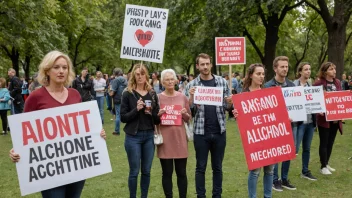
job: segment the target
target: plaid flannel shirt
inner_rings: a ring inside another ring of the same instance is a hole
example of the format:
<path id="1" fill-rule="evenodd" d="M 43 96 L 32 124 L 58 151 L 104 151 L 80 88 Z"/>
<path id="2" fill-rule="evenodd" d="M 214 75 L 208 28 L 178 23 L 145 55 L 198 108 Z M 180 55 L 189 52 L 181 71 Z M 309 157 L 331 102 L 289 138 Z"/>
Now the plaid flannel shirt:
<path id="1" fill-rule="evenodd" d="M 227 106 L 227 104 L 225 98 L 229 96 L 230 96 L 230 90 L 229 90 L 227 81 L 223 78 L 219 76 L 213 75 L 215 79 L 215 87 L 222 87 L 223 89 L 223 95 L 224 99 L 223 102 L 223 106 L 217 106 L 216 108 L 216 112 L 219 124 L 221 129 L 221 133 L 223 133 L 226 131 L 226 127 L 225 110 Z M 204 123 L 205 125 L 204 105 L 195 105 L 193 103 L 191 107 L 195 107 L 197 108 L 197 112 L 194 119 L 194 134 L 200 135 L 204 135 Z M 183 92 L 189 99 L 189 90 L 191 87 L 198 86 L 205 86 L 201 83 L 200 76 L 196 77 L 193 81 L 189 82 Z"/>

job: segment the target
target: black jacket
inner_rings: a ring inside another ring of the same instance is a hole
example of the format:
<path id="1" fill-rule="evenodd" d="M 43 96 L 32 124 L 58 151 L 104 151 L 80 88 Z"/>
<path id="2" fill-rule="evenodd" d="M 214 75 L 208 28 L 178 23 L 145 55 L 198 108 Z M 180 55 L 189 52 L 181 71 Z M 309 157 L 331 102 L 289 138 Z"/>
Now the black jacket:
<path id="1" fill-rule="evenodd" d="M 126 123 L 124 130 L 127 134 L 134 135 L 137 133 L 139 125 L 139 115 L 137 109 L 137 102 L 138 100 L 135 94 L 128 91 L 124 91 L 122 95 L 122 99 L 120 112 L 121 122 Z M 160 117 L 157 115 L 160 109 L 157 94 L 153 91 L 149 91 L 148 95 L 149 94 L 150 94 L 152 98 L 152 115 L 153 125 L 157 125 L 160 124 Z"/>
<path id="2" fill-rule="evenodd" d="M 12 76 L 14 77 L 10 78 L 10 82 L 9 89 L 10 95 L 14 100 L 14 105 L 19 105 L 24 103 L 21 93 L 22 93 L 22 81 L 16 76 Z"/>
<path id="3" fill-rule="evenodd" d="M 74 80 L 72 84 L 72 88 L 76 89 L 80 94 L 82 99 L 82 102 L 91 101 L 92 99 L 92 94 L 91 92 L 93 88 L 93 83 L 90 79 L 86 79 L 84 83 L 82 80 L 80 75 L 79 77 L 78 77 Z"/>

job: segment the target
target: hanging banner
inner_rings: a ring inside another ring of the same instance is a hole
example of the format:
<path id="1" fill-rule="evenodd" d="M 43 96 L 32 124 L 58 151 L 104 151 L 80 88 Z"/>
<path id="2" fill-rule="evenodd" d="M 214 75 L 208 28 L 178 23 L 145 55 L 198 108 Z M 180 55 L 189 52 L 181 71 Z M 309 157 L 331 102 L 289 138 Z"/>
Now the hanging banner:
<path id="1" fill-rule="evenodd" d="M 216 61 L 216 65 L 231 65 L 246 64 L 246 50 L 245 37 L 216 37 L 215 40 Z"/>
<path id="2" fill-rule="evenodd" d="M 281 88 L 279 87 L 273 87 L 260 90 L 238 94 L 232 96 L 234 108 L 238 110 L 238 116 L 237 121 L 241 137 L 248 168 L 250 170 L 288 160 L 295 158 L 295 148 L 291 125 Z"/>
<path id="3" fill-rule="evenodd" d="M 352 95 L 350 91 L 337 91 L 335 92 L 326 92 L 324 93 L 325 97 L 326 113 L 325 112 L 326 120 L 329 121 L 344 120 L 348 119 L 352 119 Z"/>
<path id="4" fill-rule="evenodd" d="M 162 63 L 163 61 L 164 46 L 165 42 L 167 24 L 168 14 L 168 9 L 164 9 L 149 7 L 126 4 L 125 16 L 121 50 L 120 58 L 145 61 L 151 62 Z"/>
<path id="5" fill-rule="evenodd" d="M 200 86 L 196 86 L 196 88 L 194 96 L 194 104 L 207 105 L 219 106 L 223 106 L 223 88 L 221 87 L 210 87 Z"/>
<path id="6" fill-rule="evenodd" d="M 20 160 L 16 164 L 20 187 L 22 196 L 79 181 L 89 178 L 108 173 L 112 171 L 109 157 L 105 140 L 99 135 L 102 129 L 102 125 L 98 107 L 96 101 L 91 101 L 77 104 L 13 115 L 8 117 L 10 127 L 12 131 L 16 131 L 16 133 L 11 133 L 14 151 L 20 155 Z"/>
<path id="7" fill-rule="evenodd" d="M 303 116 L 306 114 L 306 110 L 305 106 L 306 102 L 306 98 L 304 92 L 304 90 L 302 86 L 299 86 L 295 87 L 290 87 L 282 88 L 282 92 L 284 97 L 287 109 L 290 119 L 294 122 L 303 121 L 307 121 L 307 116 Z"/>
<path id="8" fill-rule="evenodd" d="M 182 107 L 181 105 L 161 105 L 160 109 L 165 109 L 166 111 L 166 113 L 162 114 L 161 118 L 160 116 L 161 121 L 161 125 L 182 125 L 182 117 L 181 113 Z"/>
<path id="9" fill-rule="evenodd" d="M 321 86 L 312 86 L 310 87 L 304 87 L 304 91 L 306 98 L 306 113 L 309 114 L 321 113 L 325 113 L 326 109 L 325 107 L 324 94 L 323 87 Z"/>

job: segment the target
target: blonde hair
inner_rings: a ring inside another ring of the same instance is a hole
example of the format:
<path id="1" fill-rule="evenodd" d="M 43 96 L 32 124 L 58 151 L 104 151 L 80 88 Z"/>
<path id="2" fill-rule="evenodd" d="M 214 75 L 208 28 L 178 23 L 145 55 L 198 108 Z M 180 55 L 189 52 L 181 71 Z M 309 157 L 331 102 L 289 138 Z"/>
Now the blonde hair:
<path id="1" fill-rule="evenodd" d="M 70 86 L 75 78 L 75 74 L 73 70 L 73 66 L 71 61 L 69 57 L 65 54 L 59 51 L 55 51 L 57 50 L 47 53 L 41 62 L 39 66 L 39 70 L 37 79 L 40 84 L 46 86 L 48 86 L 50 84 L 50 80 L 48 74 L 47 76 L 47 72 L 54 66 L 55 61 L 59 59 L 59 58 L 63 58 L 66 60 L 68 67 L 68 75 L 64 85 L 66 86 Z"/>
<path id="2" fill-rule="evenodd" d="M 152 87 L 149 82 L 149 77 L 148 70 L 144 64 L 143 64 L 137 63 L 139 64 L 135 64 L 132 70 L 130 78 L 128 82 L 128 85 L 127 90 L 132 93 L 132 90 L 136 89 L 137 85 L 136 79 L 135 77 L 135 73 L 137 69 L 140 69 L 141 74 L 145 74 L 146 78 L 146 80 L 144 88 L 145 90 L 149 91 L 153 88 Z"/>
<path id="3" fill-rule="evenodd" d="M 0 88 L 5 88 L 7 86 L 6 81 L 6 79 L 4 78 L 0 78 L 0 85 L 1 83 Z"/>

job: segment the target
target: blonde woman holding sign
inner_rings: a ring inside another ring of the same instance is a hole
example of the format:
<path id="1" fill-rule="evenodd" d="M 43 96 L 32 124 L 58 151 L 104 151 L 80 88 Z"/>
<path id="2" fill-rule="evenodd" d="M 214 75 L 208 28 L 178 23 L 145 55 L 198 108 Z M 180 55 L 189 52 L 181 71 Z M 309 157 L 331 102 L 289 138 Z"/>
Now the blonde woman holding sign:
<path id="1" fill-rule="evenodd" d="M 158 94 L 161 108 L 159 112 L 159 116 L 162 116 L 161 119 L 160 131 L 162 134 L 164 140 L 163 144 L 157 146 L 157 156 L 160 160 L 162 171 L 162 182 L 164 193 L 166 198 L 173 198 L 173 192 L 172 175 L 175 167 L 177 178 L 177 182 L 179 193 L 179 197 L 183 198 L 187 197 L 187 178 L 186 169 L 188 154 L 188 146 L 186 132 L 183 122 L 189 122 L 191 115 L 188 99 L 185 95 L 175 90 L 175 84 L 177 81 L 176 73 L 171 69 L 167 69 L 161 72 L 161 80 L 162 84 L 165 89 L 162 93 Z M 173 119 L 168 122 L 164 122 L 163 118 L 167 119 L 167 115 L 173 118 L 177 117 L 177 120 Z M 178 109 L 175 112 L 174 109 Z"/>
<path id="2" fill-rule="evenodd" d="M 38 82 L 44 86 L 30 94 L 25 103 L 24 112 L 29 112 L 74 104 L 81 102 L 81 97 L 77 90 L 70 88 L 65 88 L 73 83 L 72 82 L 75 76 L 70 58 L 61 52 L 57 51 L 52 51 L 46 55 L 39 66 Z M 42 191 L 41 193 L 43 198 L 57 198 L 55 197 L 79 198 L 84 186 L 85 180 L 65 185 Z M 13 162 L 17 162 L 20 160 L 20 156 L 12 149 L 10 151 L 10 157 Z M 104 129 L 102 129 L 100 136 L 105 139 L 106 137 Z"/>
<path id="3" fill-rule="evenodd" d="M 255 63 L 250 65 L 247 71 L 247 74 L 244 81 L 243 88 L 243 92 L 249 92 L 253 91 L 260 90 L 262 89 L 265 75 L 265 69 L 263 65 L 259 63 Z M 264 166 L 264 175 L 263 179 L 264 193 L 264 198 L 270 198 L 272 197 L 272 193 L 273 175 L 274 165 L 266 165 L 268 166 Z M 257 183 L 261 168 L 256 168 L 258 169 L 250 170 L 248 178 L 248 194 L 250 198 L 257 198 L 256 193 Z M 239 117 L 238 116 L 238 111 L 234 108 L 233 113 L 235 118 Z"/>

